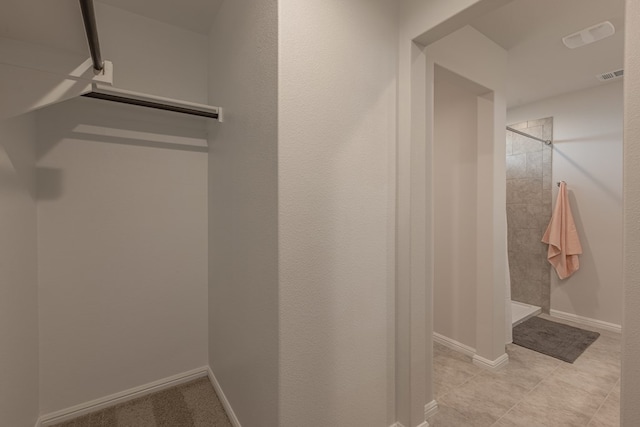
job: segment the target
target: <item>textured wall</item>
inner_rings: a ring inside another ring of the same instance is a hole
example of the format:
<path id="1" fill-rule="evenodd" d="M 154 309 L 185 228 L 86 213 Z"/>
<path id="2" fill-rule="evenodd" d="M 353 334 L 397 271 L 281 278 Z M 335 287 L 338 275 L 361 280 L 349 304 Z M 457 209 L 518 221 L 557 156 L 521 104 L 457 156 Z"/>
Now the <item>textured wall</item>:
<path id="1" fill-rule="evenodd" d="M 432 115 L 425 107 L 427 92 L 433 84 L 422 77 L 428 72 L 422 46 L 413 41 L 433 42 L 459 27 L 472 15 L 500 6 L 505 1 L 487 1 L 405 0 L 400 3 L 400 17 L 398 79 L 397 188 L 397 348 L 397 394 L 398 420 L 406 425 L 417 425 L 424 420 L 424 405 L 433 399 L 431 375 L 432 355 L 430 336 L 433 330 L 431 309 L 432 305 L 430 278 L 432 253 L 429 247 L 431 223 L 428 186 L 430 174 L 421 162 L 432 154 L 425 149 L 424 141 L 432 131 Z M 498 309 L 492 319 L 483 319 L 481 326 L 486 331 L 500 333 L 500 339 L 483 340 L 495 350 L 499 341 L 504 345 L 504 309 Z M 460 62 L 472 62 L 468 69 L 478 68 L 477 64 L 491 63 L 483 55 L 484 51 L 477 51 L 472 48 L 461 56 Z M 499 251 L 505 251 L 506 229 L 493 243 Z M 494 293 L 487 293 L 487 306 L 504 305 L 504 297 L 498 302 Z M 493 70 L 483 75 L 482 80 L 502 80 L 502 74 L 495 75 L 495 68 L 487 67 Z M 504 205 L 504 198 L 499 195 L 504 192 L 504 180 L 501 189 L 496 188 L 497 199 L 485 202 Z M 504 149 L 502 166 L 489 156 L 488 162 L 496 165 L 496 174 L 504 173 Z M 494 225 L 504 224 L 504 208 L 499 218 L 494 217 Z M 501 121 L 504 127 L 504 115 L 494 117 L 495 124 Z M 493 264 L 490 268 L 498 274 L 504 276 L 506 267 L 499 273 Z M 504 99 L 498 97 L 495 101 L 501 110 Z M 452 18 L 461 12 L 462 19 Z M 496 68 L 502 69 L 502 58 Z"/>
<path id="2" fill-rule="evenodd" d="M 551 216 L 552 178 L 552 148 L 540 142 L 512 132 L 507 132 L 506 148 L 507 152 L 507 196 L 508 248 L 511 285 L 511 296 L 513 300 L 541 307 L 545 313 L 549 313 L 550 305 L 550 283 L 549 264 L 546 256 L 548 246 L 540 242 Z M 553 118 L 547 118 L 513 124 L 509 126 L 536 137 L 547 140 L 553 137 Z"/>
<path id="3" fill-rule="evenodd" d="M 206 207 L 207 170 L 204 125 L 200 120 L 186 120 L 169 113 L 87 99 L 76 99 L 38 112 L 38 272 L 39 276 L 41 412 L 46 414 L 206 365 L 207 271 Z"/>
<path id="4" fill-rule="evenodd" d="M 432 257 L 424 245 L 423 236 L 417 233 L 425 233 L 427 216 L 414 214 L 418 200 L 413 199 L 412 190 L 416 183 L 426 185 L 424 176 L 415 176 L 412 166 L 425 152 L 415 152 L 417 138 L 422 138 L 426 132 L 424 120 L 426 112 L 415 108 L 416 95 L 426 93 L 427 86 L 416 85 L 416 78 L 426 73 L 424 60 L 415 61 L 422 56 L 422 47 L 413 41 L 424 33 L 437 33 L 440 37 L 444 35 L 437 30 L 440 24 L 473 6 L 488 1 L 464 0 L 454 2 L 447 0 L 401 0 L 399 4 L 398 76 L 397 129 L 396 155 L 397 171 L 394 181 L 397 191 L 396 278 L 397 289 L 396 296 L 397 319 L 396 388 L 397 420 L 404 425 L 417 425 L 424 421 L 424 405 L 433 399 L 431 372 L 432 359 L 431 340 L 425 340 L 433 331 L 431 308 L 431 289 L 425 289 L 426 274 L 424 260 Z"/>
<path id="5" fill-rule="evenodd" d="M 56 105 L 38 112 L 38 182 L 40 191 L 38 205 L 40 322 L 41 344 L 41 410 L 44 414 L 206 365 L 207 294 L 206 149 L 204 122 L 181 115 L 84 99 Z M 207 37 L 98 3 L 96 7 L 104 58 L 114 60 L 114 80 L 117 87 L 193 101 L 206 101 L 207 73 Z"/>
<path id="6" fill-rule="evenodd" d="M 640 309 L 640 246 L 640 174 L 640 143 L 640 0 L 626 0 L 625 66 L 624 127 L 624 228 L 625 232 L 624 249 L 624 307 L 621 390 L 621 427 L 631 427 L 640 425 L 640 368 Z"/>
<path id="7" fill-rule="evenodd" d="M 33 427 L 38 416 L 38 311 L 35 165 L 36 134 L 34 113 L 0 121 L 0 424 L 4 426 Z"/>
<path id="8" fill-rule="evenodd" d="M 439 246 L 435 232 L 438 226 L 434 215 L 438 210 L 434 196 L 435 177 L 438 160 L 433 149 L 436 142 L 428 130 L 431 126 L 429 117 L 434 117 L 434 100 L 431 88 L 434 70 L 438 65 L 451 71 L 461 77 L 468 90 L 473 90 L 477 96 L 478 119 L 470 123 L 457 126 L 470 126 L 476 134 L 477 148 L 474 165 L 477 170 L 473 182 L 468 183 L 476 189 L 465 194 L 476 199 L 474 213 L 476 224 L 470 231 L 475 233 L 474 259 L 469 261 L 475 265 L 475 294 L 476 314 L 475 318 L 476 352 L 479 357 L 494 360 L 504 355 L 505 302 L 506 244 L 506 225 L 504 221 L 505 191 L 505 121 L 506 109 L 504 105 L 506 62 L 507 58 L 506 51 L 468 25 L 431 44 L 425 49 L 427 96 L 424 104 L 427 130 L 424 140 L 417 140 L 416 144 L 424 145 L 427 156 L 416 156 L 427 161 L 423 164 L 415 163 L 425 175 L 424 191 L 420 186 L 414 186 L 415 198 L 426 198 L 425 209 L 420 214 L 425 218 L 429 231 L 425 233 L 427 249 L 435 261 Z M 432 272 L 428 259 L 420 264 L 427 273 L 425 284 L 428 291 L 433 285 L 433 273 L 439 266 L 434 264 Z M 459 168 L 469 167 L 463 163 L 454 167 Z"/>
<path id="9" fill-rule="evenodd" d="M 434 253 L 434 331 L 475 349 L 476 344 L 476 299 L 477 277 L 475 266 L 476 262 L 478 187 L 469 184 L 477 181 L 478 134 L 477 129 L 478 114 L 477 101 L 478 94 L 468 88 L 471 83 L 440 67 L 436 67 L 434 85 L 434 140 L 433 155 L 435 160 L 433 173 L 434 223 L 434 244 L 437 249 Z"/>
<path id="10" fill-rule="evenodd" d="M 212 105 L 221 105 L 225 110 L 225 124 L 212 124 L 209 139 L 209 250 L 209 364 L 243 427 L 283 425 L 278 422 L 278 236 L 277 145 L 278 141 L 277 78 L 277 0 L 229 0 L 222 3 L 210 36 L 209 98 Z"/>
<path id="11" fill-rule="evenodd" d="M 312 1 L 285 0 L 279 2 L 279 129 L 280 343 L 281 427 L 380 426 L 391 424 L 388 404 L 393 398 L 387 376 L 394 368 L 388 351 L 396 343 L 388 331 L 389 322 L 393 322 L 393 284 L 390 280 L 389 252 L 394 246 L 388 236 L 391 164 L 390 154 L 395 137 L 396 2 L 392 0 Z"/>

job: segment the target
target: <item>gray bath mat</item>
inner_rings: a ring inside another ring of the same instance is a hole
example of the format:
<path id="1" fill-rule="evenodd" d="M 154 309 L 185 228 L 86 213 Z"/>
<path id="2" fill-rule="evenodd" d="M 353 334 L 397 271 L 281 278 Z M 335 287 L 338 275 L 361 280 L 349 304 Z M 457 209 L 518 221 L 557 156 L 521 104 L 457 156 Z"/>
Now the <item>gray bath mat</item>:
<path id="1" fill-rule="evenodd" d="M 599 337 L 600 333 L 585 330 L 578 328 L 554 322 L 537 317 L 534 317 L 513 328 L 513 343 L 567 362 L 572 363 Z"/>

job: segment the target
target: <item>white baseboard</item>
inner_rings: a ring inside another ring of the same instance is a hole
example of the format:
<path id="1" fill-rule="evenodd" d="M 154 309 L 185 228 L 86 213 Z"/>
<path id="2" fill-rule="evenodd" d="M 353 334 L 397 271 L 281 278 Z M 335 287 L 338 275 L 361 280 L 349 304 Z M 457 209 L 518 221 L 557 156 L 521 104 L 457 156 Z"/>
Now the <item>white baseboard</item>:
<path id="1" fill-rule="evenodd" d="M 474 357 L 476 353 L 476 349 L 472 348 L 453 339 L 440 334 L 433 332 L 433 341 L 438 343 L 446 347 L 470 357 Z"/>
<path id="2" fill-rule="evenodd" d="M 36 423 L 36 427 L 47 427 L 99 410 L 137 398 L 203 377 L 207 377 L 209 368 L 205 366 L 143 385 L 77 405 L 41 416 Z"/>
<path id="3" fill-rule="evenodd" d="M 559 319 L 570 321 L 589 327 L 593 327 L 617 333 L 621 333 L 621 325 L 611 323 L 595 319 L 581 316 L 574 314 L 551 309 L 550 311 L 550 315 Z"/>
<path id="4" fill-rule="evenodd" d="M 438 410 L 438 405 L 436 401 L 437 400 L 432 400 L 432 401 L 426 404 L 424 408 L 425 414 L 425 420 L 432 416 L 436 414 Z"/>
<path id="5" fill-rule="evenodd" d="M 241 425 L 231 406 L 222 389 L 214 374 L 210 367 L 207 367 L 207 375 L 215 390 L 217 395 L 227 414 L 233 427 L 241 427 Z"/>
<path id="6" fill-rule="evenodd" d="M 438 406 L 436 401 L 432 399 L 432 401 L 426 404 L 424 408 L 425 413 L 425 421 L 417 426 L 418 427 L 429 427 L 429 423 L 426 420 L 427 419 L 432 416 L 436 414 L 438 410 Z M 405 427 L 399 422 L 397 422 L 390 426 L 391 427 Z"/>
<path id="7" fill-rule="evenodd" d="M 500 356 L 494 360 L 490 360 L 485 358 L 478 355 L 474 355 L 472 361 L 474 365 L 484 368 L 492 370 L 496 370 L 502 367 L 508 363 L 509 359 L 508 354 L 504 353 L 504 354 Z"/>
<path id="8" fill-rule="evenodd" d="M 432 416 L 436 414 L 438 410 L 438 406 L 436 401 L 432 399 L 432 401 L 426 404 L 424 408 L 425 413 L 425 421 L 418 425 L 417 427 L 429 427 L 429 424 L 426 420 L 427 419 Z M 390 427 L 405 427 L 399 422 L 397 422 Z"/>
<path id="9" fill-rule="evenodd" d="M 482 357 L 476 354 L 476 349 L 473 348 L 450 338 L 434 332 L 433 335 L 433 341 L 453 350 L 472 358 L 473 364 L 491 370 L 496 370 L 507 364 L 509 359 L 507 354 L 505 353 L 493 361 Z"/>

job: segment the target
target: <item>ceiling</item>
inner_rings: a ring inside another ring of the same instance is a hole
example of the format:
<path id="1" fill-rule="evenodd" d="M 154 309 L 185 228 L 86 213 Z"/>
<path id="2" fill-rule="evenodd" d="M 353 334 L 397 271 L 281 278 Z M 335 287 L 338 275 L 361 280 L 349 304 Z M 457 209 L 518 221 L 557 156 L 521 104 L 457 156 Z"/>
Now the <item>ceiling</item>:
<path id="1" fill-rule="evenodd" d="M 216 14 L 223 0 L 155 0 L 151 2 L 148 0 L 98 0 L 101 2 L 107 4 L 126 10 L 130 12 L 202 34 L 208 34 L 210 30 Z"/>
<path id="2" fill-rule="evenodd" d="M 507 105 L 513 107 L 560 94 L 604 84 L 596 79 L 595 75 L 622 68 L 624 55 L 624 0 L 514 0 L 505 6 L 472 21 L 472 26 L 508 51 Z M 567 49 L 562 42 L 562 37 L 607 20 L 616 27 L 616 33 L 609 38 L 575 49 Z"/>
<path id="3" fill-rule="evenodd" d="M 505 6 L 472 21 L 471 25 L 507 50 L 509 57 L 507 91 L 508 106 L 512 107 L 548 97 L 607 83 L 599 82 L 594 76 L 623 67 L 624 0 L 514 0 Z M 39 1 L 27 0 L 2 0 L 0 19 L 0 37 L 22 40 L 84 54 L 88 52 L 78 0 Z M 98 0 L 102 3 L 206 35 L 223 0 Z M 562 37 L 606 20 L 611 21 L 617 30 L 614 36 L 577 49 L 567 49 L 561 42 Z"/>
<path id="4" fill-rule="evenodd" d="M 35 1 L 31 0 L 2 0 L 0 6 L 0 37 L 30 42 L 82 54 L 89 53 L 78 0 Z M 100 25 L 99 3 L 107 4 L 139 15 L 206 35 L 210 30 L 216 14 L 223 0 L 100 0 L 95 2 L 98 25 Z"/>

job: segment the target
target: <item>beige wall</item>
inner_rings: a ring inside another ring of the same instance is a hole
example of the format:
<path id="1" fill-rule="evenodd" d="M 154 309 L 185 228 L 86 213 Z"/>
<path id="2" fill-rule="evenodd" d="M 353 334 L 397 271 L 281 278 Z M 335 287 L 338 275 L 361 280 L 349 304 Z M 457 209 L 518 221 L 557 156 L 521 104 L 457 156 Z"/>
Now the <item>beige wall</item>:
<path id="1" fill-rule="evenodd" d="M 224 1 L 219 11 L 210 36 L 210 61 L 209 100 L 214 105 L 222 105 L 225 110 L 225 123 L 211 125 L 209 141 L 209 335 L 209 363 L 239 421 L 244 427 L 261 426 L 278 426 L 278 377 L 278 241 L 277 74 L 277 2 L 273 0 Z"/>
<path id="2" fill-rule="evenodd" d="M 624 302 L 622 361 L 621 392 L 621 427 L 631 427 L 640 425 L 640 407 L 637 403 L 640 398 L 640 361 L 638 357 L 640 353 L 640 294 L 640 262 L 639 258 L 640 246 L 640 198 L 640 146 L 638 142 L 640 138 L 640 0 L 626 0 L 625 40 L 624 115 L 624 261 L 623 268 Z"/>
<path id="3" fill-rule="evenodd" d="M 473 242 L 476 248 L 466 253 L 475 255 L 471 261 L 475 278 L 475 316 L 471 322 L 475 328 L 476 357 L 492 362 L 505 355 L 504 343 L 506 283 L 506 225 L 504 221 L 505 203 L 505 99 L 506 51 L 470 26 L 466 26 L 428 46 L 424 50 L 426 65 L 425 81 L 428 88 L 424 108 L 427 116 L 434 117 L 434 96 L 431 90 L 435 67 L 440 66 L 458 74 L 458 84 L 464 83 L 466 91 L 475 91 L 475 95 L 487 94 L 487 98 L 476 96 L 477 119 L 470 124 L 458 121 L 457 126 L 470 126 L 469 135 L 476 133 L 475 177 L 469 184 L 474 190 L 464 195 L 475 194 L 474 226 L 468 216 L 466 222 L 475 235 Z M 435 261 L 439 249 L 436 231 L 440 227 L 435 218 L 439 208 L 434 197 L 437 192 L 435 178 L 439 160 L 433 150 L 437 143 L 431 132 L 427 132 L 423 141 L 428 153 L 425 164 L 416 163 L 416 169 L 421 168 L 427 176 L 424 193 L 429 208 L 423 213 L 431 229 L 426 244 L 432 254 L 434 262 L 432 271 L 428 271 L 426 287 L 431 288 L 435 283 L 433 275 L 440 267 Z M 436 122 L 425 127 L 437 129 Z M 433 307 L 439 303 L 434 300 Z M 462 314 L 463 319 L 469 318 Z"/>
<path id="4" fill-rule="evenodd" d="M 207 312 L 206 129 L 204 121 L 180 115 L 94 100 L 79 99 L 38 111 L 38 208 L 39 258 L 41 414 L 45 414 L 207 365 Z M 194 101 L 206 101 L 206 37 L 98 3 L 96 7 L 104 57 L 114 61 L 116 87 Z"/>
<path id="5" fill-rule="evenodd" d="M 286 0 L 279 2 L 279 154 L 280 322 L 280 426 L 381 426 L 394 422 L 392 385 L 388 376 L 393 374 L 392 351 L 395 342 L 389 326 L 393 321 L 393 265 L 389 262 L 393 244 L 388 233 L 388 207 L 394 196 L 388 180 L 393 173 L 391 152 L 395 138 L 396 2 L 391 0 L 311 1 Z"/>
<path id="6" fill-rule="evenodd" d="M 403 425 L 414 426 L 424 422 L 424 406 L 433 399 L 431 375 L 432 358 L 431 341 L 426 339 L 433 330 L 431 309 L 432 303 L 431 288 L 424 285 L 432 271 L 432 253 L 427 243 L 431 241 L 430 228 L 431 220 L 426 213 L 431 212 L 426 188 L 431 184 L 424 168 L 416 168 L 427 154 L 423 142 L 432 130 L 432 123 L 424 107 L 426 101 L 423 96 L 430 87 L 423 77 L 427 71 L 421 45 L 433 42 L 463 26 L 469 17 L 500 6 L 508 1 L 483 1 L 463 0 L 454 2 L 445 0 L 422 1 L 418 0 L 405 0 L 400 3 L 400 24 L 398 54 L 398 86 L 397 181 L 397 288 L 397 377 L 396 388 L 397 418 Z M 500 327 L 494 315 L 482 320 L 480 327 L 489 333 L 499 332 L 504 345 L 504 317 Z M 492 306 L 505 303 L 496 300 L 496 294 L 481 295 L 488 300 L 478 301 Z M 475 51 L 465 57 L 477 64 L 490 62 L 485 59 L 474 59 Z M 504 223 L 504 215 L 493 219 L 495 224 Z M 492 245 L 503 245 L 507 238 L 503 234 L 501 243 L 496 239 Z M 498 266 L 491 265 L 490 269 L 501 275 L 505 274 L 503 261 L 503 272 L 498 273 Z M 499 97 L 495 102 L 498 109 L 505 108 L 498 105 L 505 102 Z M 487 159 L 490 164 L 498 161 L 497 157 Z M 500 200 L 490 200 L 491 205 L 497 206 Z M 497 343 L 497 338 L 489 341 Z M 494 120 L 501 121 L 497 115 Z"/>
<path id="7" fill-rule="evenodd" d="M 580 269 L 568 279 L 560 280 L 555 272 L 549 269 L 551 277 L 551 309 L 618 325 L 622 324 L 622 287 L 623 201 L 622 191 L 623 99 L 623 82 L 613 82 L 596 87 L 544 100 L 508 110 L 509 122 L 517 122 L 553 116 L 553 154 L 552 175 L 554 204 L 557 193 L 556 181 L 566 181 L 571 205 L 584 253 L 580 257 Z"/>
<path id="8" fill-rule="evenodd" d="M 174 115 L 80 98 L 38 112 L 38 253 L 39 269 L 41 413 L 49 413 L 207 365 L 206 320 L 207 313 L 206 262 L 207 257 L 206 188 L 207 164 L 203 122 L 178 118 Z"/>
<path id="9" fill-rule="evenodd" d="M 478 119 L 477 94 L 468 87 L 471 83 L 436 65 L 434 96 L 433 195 L 434 217 L 434 269 L 433 273 L 434 301 L 434 332 L 473 348 L 476 344 L 476 298 L 477 276 L 475 267 L 477 234 L 476 214 L 478 197 L 476 183 L 478 170 L 477 166 L 478 144 L 477 123 Z"/>
<path id="10" fill-rule="evenodd" d="M 0 425 L 21 427 L 33 427 L 38 416 L 38 319 L 37 264 L 35 161 L 36 134 L 34 113 L 0 121 Z"/>

